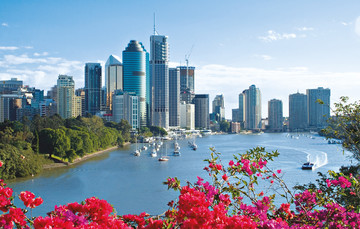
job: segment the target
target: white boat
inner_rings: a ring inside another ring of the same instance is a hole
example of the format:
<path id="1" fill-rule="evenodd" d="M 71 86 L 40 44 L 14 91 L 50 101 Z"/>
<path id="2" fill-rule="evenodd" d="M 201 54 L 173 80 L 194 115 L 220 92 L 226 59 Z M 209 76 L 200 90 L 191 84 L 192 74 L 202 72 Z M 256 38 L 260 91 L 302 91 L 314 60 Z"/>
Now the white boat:
<path id="1" fill-rule="evenodd" d="M 140 151 L 139 150 L 135 150 L 134 152 L 134 156 L 140 156 Z"/>
<path id="2" fill-rule="evenodd" d="M 315 164 L 313 163 L 307 162 L 303 164 L 302 167 L 303 170 L 310 170 L 314 169 Z"/>
<path id="3" fill-rule="evenodd" d="M 157 154 L 156 149 L 153 149 L 150 155 L 152 156 L 150 157 L 157 157 Z"/>
<path id="4" fill-rule="evenodd" d="M 192 142 L 188 142 L 189 145 L 192 150 L 196 151 L 197 150 L 197 146 L 195 142 L 195 140 Z"/>
<path id="5" fill-rule="evenodd" d="M 143 151 L 148 149 L 145 145 L 141 148 Z"/>
<path id="6" fill-rule="evenodd" d="M 176 156 L 180 156 L 181 154 L 179 150 L 175 149 L 173 155 Z"/>
<path id="7" fill-rule="evenodd" d="M 166 157 L 161 157 L 157 160 L 162 161 L 168 161 L 169 159 L 169 158 L 165 156 Z"/>

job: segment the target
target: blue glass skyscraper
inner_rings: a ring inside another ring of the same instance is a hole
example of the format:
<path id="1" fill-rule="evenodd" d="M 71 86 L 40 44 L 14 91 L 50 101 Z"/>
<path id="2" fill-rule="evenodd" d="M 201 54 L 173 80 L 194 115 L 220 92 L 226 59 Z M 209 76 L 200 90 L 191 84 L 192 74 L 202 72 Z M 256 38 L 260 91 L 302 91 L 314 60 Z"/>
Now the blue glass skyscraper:
<path id="1" fill-rule="evenodd" d="M 100 63 L 86 63 L 85 68 L 85 108 L 86 112 L 87 112 L 93 115 L 100 111 L 101 103 L 101 96 L 102 78 L 102 74 L 101 67 Z"/>
<path id="2" fill-rule="evenodd" d="M 146 94 L 148 67 L 149 54 L 146 51 L 144 47 L 139 41 L 131 40 L 127 47 L 123 52 L 123 87 L 124 91 L 129 92 L 134 92 L 136 96 L 139 96 L 139 104 L 140 122 L 140 126 L 146 126 L 147 119 L 146 110 Z"/>

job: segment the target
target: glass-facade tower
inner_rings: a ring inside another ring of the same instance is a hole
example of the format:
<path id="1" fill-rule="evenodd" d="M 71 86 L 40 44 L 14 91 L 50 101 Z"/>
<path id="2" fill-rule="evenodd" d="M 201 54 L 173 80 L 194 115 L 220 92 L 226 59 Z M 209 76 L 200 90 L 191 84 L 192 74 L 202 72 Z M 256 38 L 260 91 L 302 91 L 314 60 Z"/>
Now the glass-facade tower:
<path id="1" fill-rule="evenodd" d="M 242 93 L 246 94 L 245 95 L 245 128 L 249 130 L 260 129 L 261 127 L 261 94 L 259 88 L 255 88 L 257 87 L 254 85 L 252 85 Z"/>
<path id="2" fill-rule="evenodd" d="M 169 81 L 168 58 L 168 47 L 167 36 L 157 35 L 151 35 L 150 38 L 150 75 L 151 87 L 150 91 L 151 105 L 151 122 L 153 126 L 159 126 L 168 129 L 169 127 Z"/>
<path id="3" fill-rule="evenodd" d="M 86 63 L 85 68 L 85 88 L 84 86 L 85 94 L 85 111 L 93 115 L 100 111 L 101 103 L 101 98 L 102 76 L 102 69 L 100 63 Z"/>
<path id="4" fill-rule="evenodd" d="M 327 121 L 330 117 L 330 89 L 326 88 L 326 89 L 320 87 L 316 89 L 307 89 L 307 95 L 308 115 L 308 119 L 309 127 L 319 129 L 323 128 L 327 126 Z M 318 101 L 318 100 L 322 100 L 323 104 Z"/>
<path id="5" fill-rule="evenodd" d="M 139 108 L 140 126 L 146 126 L 147 122 L 146 105 L 146 94 L 148 71 L 148 64 L 149 56 L 141 42 L 131 40 L 130 42 L 122 54 L 123 56 L 123 90 L 127 92 L 134 92 L 139 98 Z"/>
<path id="6" fill-rule="evenodd" d="M 180 126 L 180 72 L 178 68 L 169 68 L 169 126 L 176 127 Z"/>
<path id="7" fill-rule="evenodd" d="M 105 65 L 105 81 L 106 101 L 106 109 L 111 112 L 112 108 L 112 96 L 115 90 L 123 90 L 123 66 L 120 60 L 120 58 L 114 55 L 110 55 Z"/>
<path id="8" fill-rule="evenodd" d="M 282 131 L 283 127 L 283 105 L 281 100 L 275 99 L 273 99 L 268 102 L 268 125 L 270 130 L 275 131 Z"/>
<path id="9" fill-rule="evenodd" d="M 307 100 L 307 96 L 298 92 L 298 93 L 293 94 L 289 95 L 289 130 L 292 131 L 301 131 L 307 129 L 308 127 L 307 112 L 308 114 Z"/>

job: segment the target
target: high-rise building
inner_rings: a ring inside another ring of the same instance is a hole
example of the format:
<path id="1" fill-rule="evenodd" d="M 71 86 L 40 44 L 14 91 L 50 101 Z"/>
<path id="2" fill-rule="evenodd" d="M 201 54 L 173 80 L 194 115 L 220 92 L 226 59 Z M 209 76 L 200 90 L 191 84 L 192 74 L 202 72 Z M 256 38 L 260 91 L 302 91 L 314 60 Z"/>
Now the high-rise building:
<path id="1" fill-rule="evenodd" d="M 212 103 L 213 116 L 215 120 L 213 121 L 221 121 L 225 119 L 225 112 L 224 101 L 224 97 L 221 93 L 221 95 L 216 95 Z"/>
<path id="2" fill-rule="evenodd" d="M 185 128 L 190 130 L 194 130 L 195 128 L 195 105 L 193 104 L 188 104 L 183 101 L 181 101 L 180 106 L 180 126 L 181 128 Z"/>
<path id="3" fill-rule="evenodd" d="M 180 69 L 180 89 L 181 95 L 180 100 L 185 102 L 190 104 L 195 96 L 195 84 L 194 80 L 195 74 L 195 67 L 191 66 L 181 66 L 177 67 Z"/>
<path id="4" fill-rule="evenodd" d="M 72 117 L 77 117 L 82 115 L 82 98 L 83 97 L 74 95 L 73 100 Z"/>
<path id="5" fill-rule="evenodd" d="M 0 122 L 4 122 L 6 120 L 13 121 L 17 120 L 16 114 L 17 109 L 21 108 L 22 106 L 23 101 L 26 100 L 23 95 L 13 94 L 0 94 Z"/>
<path id="6" fill-rule="evenodd" d="M 58 77 L 57 84 L 57 110 L 59 114 L 63 119 L 73 117 L 73 110 L 74 90 L 75 84 L 72 76 L 63 75 L 59 75 Z"/>
<path id="7" fill-rule="evenodd" d="M 308 128 L 308 121 L 307 116 L 308 112 L 307 103 L 307 96 L 298 92 L 299 93 L 291 94 L 289 96 L 289 130 L 292 131 L 299 131 L 304 130 Z"/>
<path id="8" fill-rule="evenodd" d="M 169 127 L 169 85 L 168 54 L 168 47 L 167 36 L 159 35 L 154 35 L 150 36 L 150 69 L 151 87 L 150 91 L 151 105 L 151 117 L 153 126 L 159 126 L 168 129 Z"/>
<path id="9" fill-rule="evenodd" d="M 312 128 L 321 129 L 327 126 L 327 121 L 330 117 L 330 89 L 326 88 L 325 90 L 323 87 L 319 87 L 316 89 L 307 89 L 307 95 L 308 115 L 308 119 L 309 127 Z M 321 103 L 319 102 L 322 101 Z"/>
<path id="10" fill-rule="evenodd" d="M 23 87 L 23 81 L 21 81 L 16 78 L 11 78 L 11 80 L 4 80 L 0 81 L 0 94 L 4 94 L 14 92 L 12 91 L 17 91 L 18 89 Z"/>
<path id="11" fill-rule="evenodd" d="M 115 90 L 123 90 L 123 66 L 120 60 L 120 58 L 114 55 L 110 55 L 105 65 L 105 78 L 106 98 L 106 109 L 109 111 L 113 110 L 112 109 L 112 96 Z"/>
<path id="12" fill-rule="evenodd" d="M 268 128 L 273 131 L 278 131 L 278 132 L 283 130 L 283 105 L 281 100 L 273 99 L 268 102 Z"/>
<path id="13" fill-rule="evenodd" d="M 75 90 L 75 95 L 81 98 L 81 116 L 85 116 L 85 90 L 83 88 L 79 88 Z"/>
<path id="14" fill-rule="evenodd" d="M 43 117 L 49 117 L 57 113 L 57 106 L 56 102 L 52 99 L 46 99 L 41 102 L 40 102 L 39 106 L 40 110 L 40 116 Z"/>
<path id="15" fill-rule="evenodd" d="M 134 92 L 139 98 L 139 107 L 138 107 L 140 122 L 140 126 L 146 126 L 147 122 L 147 115 L 146 110 L 147 106 L 146 102 L 148 69 L 148 65 L 149 55 L 146 51 L 142 43 L 132 39 L 122 54 L 123 56 L 123 90 L 126 92 Z"/>
<path id="16" fill-rule="evenodd" d="M 169 68 L 169 126 L 173 127 L 177 127 L 180 126 L 180 72 L 178 68 Z"/>
<path id="17" fill-rule="evenodd" d="M 261 127 L 261 94 L 259 88 L 255 88 L 257 87 L 255 85 L 251 85 L 248 89 L 244 90 L 245 98 L 245 128 L 249 130 L 260 129 Z"/>
<path id="18" fill-rule="evenodd" d="M 85 111 L 93 115 L 100 111 L 101 105 L 101 99 L 102 77 L 102 69 L 100 63 L 86 63 L 85 68 L 85 88 L 84 86 L 85 94 Z"/>
<path id="19" fill-rule="evenodd" d="M 122 119 L 127 120 L 132 127 L 132 129 L 136 129 L 140 127 L 139 125 L 140 121 L 138 113 L 139 112 L 138 107 L 139 109 L 139 97 L 135 95 L 135 92 L 124 92 L 120 90 L 115 90 L 113 94 L 113 100 L 112 98 L 113 106 L 112 104 L 113 110 L 113 112 L 112 117 L 113 121 L 119 123 Z"/>
<path id="20" fill-rule="evenodd" d="M 244 121 L 245 123 L 245 95 L 244 93 L 240 93 L 238 99 L 239 97 L 239 108 L 238 106 L 239 112 L 239 121 L 242 125 L 243 126 Z"/>
<path id="21" fill-rule="evenodd" d="M 235 108 L 237 109 L 232 109 L 232 122 L 238 122 L 239 124 L 240 120 L 240 113 L 239 108 Z"/>
<path id="22" fill-rule="evenodd" d="M 195 106 L 195 128 L 208 129 L 209 129 L 210 125 L 209 108 L 209 95 L 207 94 L 196 94 L 193 100 L 193 102 Z"/>
<path id="23" fill-rule="evenodd" d="M 47 98 L 50 99 L 55 100 L 53 101 L 57 102 L 57 85 L 55 85 L 48 91 L 47 92 Z"/>

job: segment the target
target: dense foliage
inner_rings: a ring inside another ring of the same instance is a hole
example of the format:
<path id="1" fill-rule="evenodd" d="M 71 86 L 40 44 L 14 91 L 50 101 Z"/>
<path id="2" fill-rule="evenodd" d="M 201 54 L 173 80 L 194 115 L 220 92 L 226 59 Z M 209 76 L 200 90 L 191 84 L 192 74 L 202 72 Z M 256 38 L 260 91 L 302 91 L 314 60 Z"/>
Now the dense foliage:
<path id="1" fill-rule="evenodd" d="M 31 122 L 25 118 L 22 122 L 14 121 L 15 122 L 7 121 L 0 123 L 0 160 L 5 163 L 0 178 L 5 179 L 11 179 L 17 177 L 22 177 L 36 174 L 40 172 L 44 163 L 52 163 L 46 158 L 51 158 L 55 156 L 59 159 L 71 162 L 75 159 L 98 150 L 105 149 L 111 146 L 120 145 L 130 141 L 131 137 L 130 133 L 131 127 L 127 121 L 123 120 L 119 123 L 107 122 L 97 116 L 62 119 L 58 114 L 50 117 L 45 117 L 35 116 Z"/>

